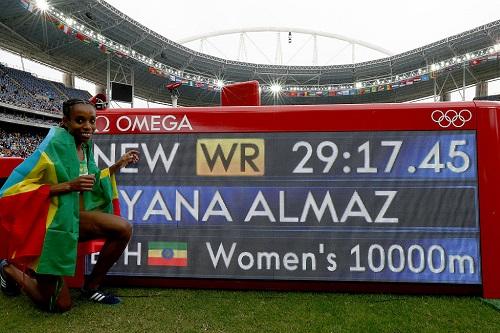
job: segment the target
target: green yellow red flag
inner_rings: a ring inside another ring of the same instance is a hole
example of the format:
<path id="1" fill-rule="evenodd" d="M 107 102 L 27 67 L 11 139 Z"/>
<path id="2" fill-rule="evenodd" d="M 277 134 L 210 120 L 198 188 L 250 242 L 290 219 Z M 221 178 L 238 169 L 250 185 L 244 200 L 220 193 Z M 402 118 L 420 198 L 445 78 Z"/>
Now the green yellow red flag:
<path id="1" fill-rule="evenodd" d="M 0 257 L 26 266 L 38 273 L 66 276 L 74 276 L 77 255 L 79 228 L 79 192 L 72 192 L 50 197 L 50 186 L 71 180 L 79 176 L 79 164 L 74 137 L 63 128 L 52 128 L 35 152 L 17 167 L 13 171 L 0 190 Z M 95 174 L 96 180 L 93 190 L 83 194 L 85 210 L 98 210 L 109 213 L 119 213 L 117 189 L 114 175 L 110 175 L 109 169 L 99 170 L 94 162 L 92 142 L 84 147 L 87 158 L 89 174 Z"/>

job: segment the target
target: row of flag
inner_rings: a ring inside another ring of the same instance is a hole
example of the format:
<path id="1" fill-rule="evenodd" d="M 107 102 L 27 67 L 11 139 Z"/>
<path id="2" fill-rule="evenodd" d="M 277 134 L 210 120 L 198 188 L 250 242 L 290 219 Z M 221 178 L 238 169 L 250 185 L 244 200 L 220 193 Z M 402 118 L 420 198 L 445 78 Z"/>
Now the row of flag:
<path id="1" fill-rule="evenodd" d="M 496 61 L 499 59 L 500 53 L 500 52 L 496 52 L 498 53 L 494 53 L 477 58 L 474 59 L 469 61 L 469 66 L 475 66 L 480 64 L 486 61 Z"/>
<path id="2" fill-rule="evenodd" d="M 428 81 L 436 78 L 441 72 L 452 71 L 461 68 L 462 64 L 456 64 L 439 70 L 433 71 L 428 74 L 417 75 L 413 77 L 386 84 L 375 84 L 367 87 L 355 88 L 334 87 L 327 89 L 314 88 L 306 89 L 302 88 L 294 90 L 290 89 L 286 89 L 281 93 L 288 97 L 315 97 L 338 96 L 361 95 L 369 94 L 378 92 L 391 91 L 418 83 Z M 220 90 L 220 86 L 196 80 L 188 79 L 171 74 L 167 74 L 160 70 L 154 67 L 149 67 L 148 71 L 156 76 L 166 77 L 172 82 L 180 82 L 184 85 L 199 88 L 211 90 Z M 473 67 L 487 61 L 498 61 L 499 57 L 499 53 L 489 55 L 474 59 L 469 61 L 469 66 Z"/>
<path id="3" fill-rule="evenodd" d="M 409 79 L 403 80 L 397 82 L 386 84 L 376 85 L 368 87 L 358 88 L 343 88 L 335 89 L 335 88 L 326 90 L 322 89 L 298 90 L 287 90 L 283 92 L 284 95 L 290 97 L 314 97 L 337 96 L 362 95 L 385 91 L 391 91 L 405 86 L 409 86 L 421 81 L 430 81 L 430 74 L 425 74 L 423 75 L 414 77 Z"/>
<path id="4" fill-rule="evenodd" d="M 97 41 L 76 30 L 73 29 L 69 26 L 61 22 L 57 18 L 47 15 L 47 20 L 53 23 L 55 27 L 63 32 L 68 36 L 72 36 L 77 39 L 84 43 L 97 47 L 101 52 L 107 54 L 111 53 L 115 54 L 118 58 L 124 58 L 128 56 L 125 53 L 109 48 L 102 42 Z"/>
<path id="5" fill-rule="evenodd" d="M 379 85 L 363 88 L 347 88 L 333 87 L 329 89 L 307 89 L 293 90 L 289 89 L 282 91 L 283 95 L 290 97 L 309 97 L 332 96 L 362 95 L 372 93 L 384 91 L 390 91 L 401 87 L 408 86 L 421 81 L 429 81 L 431 77 L 428 73 L 423 75 L 388 84 Z M 170 74 L 166 74 L 154 67 L 149 67 L 148 71 L 152 74 L 159 76 L 168 78 L 172 82 L 180 82 L 186 86 L 210 90 L 220 90 L 221 88 L 215 84 L 208 83 L 196 80 L 186 79 L 185 78 Z"/>
<path id="6" fill-rule="evenodd" d="M 175 82 L 179 82 L 186 86 L 198 88 L 207 90 L 212 91 L 220 91 L 221 87 L 214 83 L 206 82 L 199 80 L 195 80 L 177 76 L 173 74 L 167 73 L 155 67 L 150 66 L 148 69 L 149 73 L 153 74 L 160 77 L 168 79 L 170 83 Z"/>

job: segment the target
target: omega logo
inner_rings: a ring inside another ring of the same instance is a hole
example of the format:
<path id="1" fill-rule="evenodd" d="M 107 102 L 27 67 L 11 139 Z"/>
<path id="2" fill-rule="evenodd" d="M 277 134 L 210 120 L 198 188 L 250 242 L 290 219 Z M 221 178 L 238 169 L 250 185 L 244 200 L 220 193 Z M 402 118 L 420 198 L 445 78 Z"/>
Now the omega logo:
<path id="1" fill-rule="evenodd" d="M 166 132 L 187 130 L 192 131 L 193 129 L 187 115 L 180 115 L 165 114 L 161 115 L 122 115 L 115 119 L 111 119 L 107 116 L 103 115 L 98 115 L 96 118 L 96 133 L 107 133 L 111 131 L 124 132 Z"/>

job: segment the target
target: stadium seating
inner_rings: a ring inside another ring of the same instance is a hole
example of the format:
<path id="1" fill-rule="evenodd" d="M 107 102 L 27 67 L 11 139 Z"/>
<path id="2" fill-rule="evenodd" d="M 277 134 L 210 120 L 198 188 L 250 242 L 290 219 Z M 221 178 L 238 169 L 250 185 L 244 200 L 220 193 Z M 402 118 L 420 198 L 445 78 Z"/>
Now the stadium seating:
<path id="1" fill-rule="evenodd" d="M 45 134 L 42 130 L 34 131 L 36 130 L 31 130 L 15 129 L 15 127 L 10 128 L 6 126 L 1 126 L 4 128 L 0 128 L 0 157 L 17 157 L 26 158 L 32 153 L 41 142 Z"/>
<path id="2" fill-rule="evenodd" d="M 34 110 L 60 114 L 63 101 L 70 98 L 75 98 L 88 99 L 92 96 L 86 91 L 66 87 L 61 83 L 37 78 L 30 73 L 5 66 L 0 64 L 0 102 L 22 107 Z"/>
<path id="3" fill-rule="evenodd" d="M 0 103 L 4 104 L 0 107 L 0 156 L 13 156 L 25 158 L 31 154 L 44 137 L 47 129 L 41 129 L 35 126 L 41 122 L 45 125 L 57 126 L 59 121 L 55 118 L 44 117 L 25 111 L 17 111 L 19 107 L 24 109 L 62 115 L 62 102 L 67 99 L 73 98 L 88 99 L 92 97 L 87 91 L 66 87 L 63 83 L 40 79 L 27 72 L 5 66 L 0 63 Z M 29 123 L 34 125 L 27 130 L 11 126 L 12 123 L 24 124 Z"/>

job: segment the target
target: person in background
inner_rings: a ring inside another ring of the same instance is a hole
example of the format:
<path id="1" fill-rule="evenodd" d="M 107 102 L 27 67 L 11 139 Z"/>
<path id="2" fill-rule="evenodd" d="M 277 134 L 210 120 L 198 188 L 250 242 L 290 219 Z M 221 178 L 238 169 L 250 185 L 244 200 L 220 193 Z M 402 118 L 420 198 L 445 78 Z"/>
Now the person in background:
<path id="1" fill-rule="evenodd" d="M 72 306 L 72 300 L 63 276 L 73 276 L 75 272 L 78 242 L 99 239 L 105 240 L 92 273 L 86 277 L 81 294 L 91 301 L 106 304 L 118 304 L 121 300 L 117 297 L 100 289 L 104 276 L 121 255 L 130 240 L 132 229 L 131 224 L 113 213 L 113 205 L 117 203 L 117 193 L 114 175 L 120 168 L 139 161 L 139 153 L 135 150 L 127 151 L 114 165 L 100 171 L 94 162 L 91 138 L 96 128 L 96 108 L 86 100 L 72 99 L 63 103 L 62 127 L 52 128 L 34 153 L 13 171 L 0 190 L 0 259 L 0 288 L 5 295 L 14 296 L 23 291 L 42 309 L 52 312 L 67 312 Z"/>

